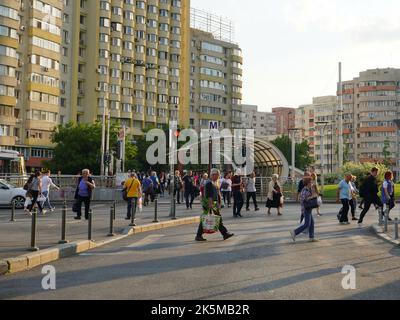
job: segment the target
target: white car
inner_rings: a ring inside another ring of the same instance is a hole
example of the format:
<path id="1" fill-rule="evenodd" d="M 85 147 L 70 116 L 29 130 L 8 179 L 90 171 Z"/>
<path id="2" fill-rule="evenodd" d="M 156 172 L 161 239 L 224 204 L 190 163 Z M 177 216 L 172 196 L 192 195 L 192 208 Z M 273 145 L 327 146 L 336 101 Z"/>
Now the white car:
<path id="1" fill-rule="evenodd" d="M 5 206 L 10 206 L 12 205 L 12 201 L 15 201 L 15 207 L 16 209 L 20 209 L 24 208 L 25 199 L 26 195 L 26 191 L 22 188 L 18 188 L 12 185 L 6 181 L 2 179 L 0 179 L 0 205 L 2 206 L 7 205 Z"/>

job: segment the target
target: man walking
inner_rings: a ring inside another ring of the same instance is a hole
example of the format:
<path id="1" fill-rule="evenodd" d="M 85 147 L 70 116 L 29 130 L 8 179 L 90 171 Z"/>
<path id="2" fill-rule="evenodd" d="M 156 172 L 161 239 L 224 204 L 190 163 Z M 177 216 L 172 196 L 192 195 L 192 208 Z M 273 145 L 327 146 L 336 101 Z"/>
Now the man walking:
<path id="1" fill-rule="evenodd" d="M 240 175 L 240 171 L 239 168 L 234 176 L 233 175 L 232 182 L 232 192 L 234 204 L 233 205 L 233 217 L 235 218 L 242 217 L 241 212 L 242 209 L 244 204 L 244 201 L 242 193 L 243 185 L 242 179 Z"/>
<path id="2" fill-rule="evenodd" d="M 368 212 L 372 203 L 383 213 L 383 205 L 381 200 L 378 195 L 379 190 L 378 187 L 377 176 L 379 171 L 376 167 L 371 170 L 371 174 L 367 177 L 362 186 L 364 198 L 364 208 L 361 213 L 359 218 L 358 225 L 361 229 L 363 220 L 367 212 Z"/>
<path id="3" fill-rule="evenodd" d="M 255 211 L 259 211 L 259 210 L 256 197 L 256 187 L 255 183 L 256 183 L 255 173 L 253 172 L 247 180 L 246 183 L 246 190 L 247 194 L 246 203 L 246 211 L 249 211 L 250 209 L 250 199 L 252 199 L 254 204 L 255 210 Z"/>
<path id="4" fill-rule="evenodd" d="M 340 224 L 345 225 L 351 224 L 348 220 L 348 215 L 350 207 L 350 201 L 352 201 L 352 194 L 350 184 L 350 182 L 352 178 L 352 174 L 348 173 L 347 173 L 344 179 L 339 183 L 337 193 L 337 203 L 342 203 L 342 207 L 343 206 L 339 212 L 338 217 Z"/>
<path id="5" fill-rule="evenodd" d="M 193 172 L 190 170 L 184 177 L 182 180 L 183 182 L 183 188 L 184 196 L 186 201 L 186 205 L 187 209 L 192 209 L 192 207 L 194 199 L 195 183 L 194 181 Z M 190 201 L 189 199 L 190 197 Z"/>
<path id="6" fill-rule="evenodd" d="M 43 205 L 43 208 L 47 207 L 52 213 L 55 209 L 55 208 L 51 206 L 49 196 L 49 192 L 50 186 L 52 186 L 58 190 L 60 190 L 60 188 L 56 185 L 55 185 L 50 177 L 51 172 L 48 169 L 43 175 L 41 179 L 42 181 L 42 193 L 43 195 L 46 199 Z"/>
<path id="7" fill-rule="evenodd" d="M 221 195 L 219 190 L 216 186 L 220 175 L 220 171 L 216 169 L 211 169 L 211 179 L 206 183 L 204 192 L 206 200 L 204 202 L 203 206 L 204 214 L 208 214 L 211 210 L 215 214 L 220 216 L 221 204 Z M 231 238 L 233 234 L 228 232 L 222 221 L 222 216 L 219 225 L 219 230 L 222 235 L 224 240 Z M 203 226 L 201 221 L 200 223 L 195 240 L 200 242 L 207 241 L 203 237 Z"/>
<path id="8" fill-rule="evenodd" d="M 126 220 L 132 220 L 133 227 L 136 224 L 134 223 L 138 204 L 138 199 L 142 196 L 141 185 L 136 173 L 132 173 L 130 178 L 125 182 L 124 187 L 127 191 L 127 215 Z"/>

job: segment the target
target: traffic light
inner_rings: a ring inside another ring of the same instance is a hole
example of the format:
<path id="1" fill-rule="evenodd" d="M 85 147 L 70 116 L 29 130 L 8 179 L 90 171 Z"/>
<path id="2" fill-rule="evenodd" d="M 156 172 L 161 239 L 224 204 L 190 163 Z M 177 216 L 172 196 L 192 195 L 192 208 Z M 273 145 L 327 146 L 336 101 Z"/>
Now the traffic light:
<path id="1" fill-rule="evenodd" d="M 179 138 L 179 137 L 181 133 L 181 129 L 179 127 L 174 133 L 175 137 Z"/>

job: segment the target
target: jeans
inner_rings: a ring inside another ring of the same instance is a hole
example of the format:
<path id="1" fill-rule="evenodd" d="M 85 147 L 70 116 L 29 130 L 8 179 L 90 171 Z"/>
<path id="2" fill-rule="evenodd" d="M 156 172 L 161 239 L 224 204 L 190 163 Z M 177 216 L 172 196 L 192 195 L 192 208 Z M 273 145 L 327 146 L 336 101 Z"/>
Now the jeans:
<path id="1" fill-rule="evenodd" d="M 43 205 L 43 208 L 47 207 L 49 209 L 53 209 L 53 208 L 50 203 L 49 196 L 49 191 L 42 191 L 43 196 L 47 197 L 46 198 L 46 199 Z"/>
<path id="2" fill-rule="evenodd" d="M 364 208 L 361 213 L 360 215 L 359 222 L 357 223 L 362 223 L 364 218 L 366 214 L 369 210 L 372 203 L 373 204 L 380 208 L 378 209 L 381 210 L 383 213 L 383 205 L 381 199 L 377 196 L 379 195 L 369 195 L 371 196 L 366 196 L 364 199 Z"/>
<path id="3" fill-rule="evenodd" d="M 350 200 L 349 204 L 351 209 L 352 218 L 355 218 L 356 209 L 357 205 L 357 200 L 353 198 L 354 199 Z"/>
<path id="4" fill-rule="evenodd" d="M 296 236 L 302 233 L 308 229 L 309 234 L 309 238 L 312 239 L 314 238 L 314 220 L 312 214 L 312 210 L 307 210 L 302 214 L 304 217 L 304 223 L 298 227 L 295 231 L 295 234 Z"/>
<path id="5" fill-rule="evenodd" d="M 127 218 L 131 219 L 133 213 L 133 219 L 135 219 L 137 208 L 138 203 L 138 199 L 137 197 L 129 198 L 128 196 L 127 205 Z"/>
<path id="6" fill-rule="evenodd" d="M 230 206 L 231 202 L 231 191 L 222 191 L 223 198 L 224 204 L 225 205 L 226 205 Z"/>
<path id="7" fill-rule="evenodd" d="M 35 190 L 31 190 L 30 193 L 32 194 L 32 198 L 31 205 L 28 206 L 28 210 L 31 211 L 36 203 L 39 209 L 41 213 L 43 210 L 41 203 L 37 201 L 39 195 L 39 191 Z"/>
<path id="8" fill-rule="evenodd" d="M 348 214 L 350 207 L 350 201 L 352 200 L 346 199 L 341 199 L 342 204 L 343 206 L 340 211 L 339 214 L 339 222 L 348 222 Z"/>
<path id="9" fill-rule="evenodd" d="M 181 195 L 180 189 L 174 189 L 174 196 L 176 196 L 177 202 L 179 205 L 181 202 L 180 193 Z"/>
<path id="10" fill-rule="evenodd" d="M 186 202 L 186 207 L 188 208 L 190 207 L 191 209 L 194 201 L 194 191 L 192 190 L 185 190 L 184 194 Z M 190 201 L 189 199 L 190 196 Z"/>
<path id="11" fill-rule="evenodd" d="M 80 217 L 82 216 L 82 202 L 84 203 L 85 207 L 85 219 L 88 219 L 89 215 L 90 205 L 90 197 L 83 197 L 78 195 L 78 211 L 77 216 Z"/>
<path id="12" fill-rule="evenodd" d="M 247 198 L 246 205 L 246 209 L 249 209 L 250 205 L 250 198 L 252 198 L 255 208 L 256 209 L 258 209 L 258 206 L 256 198 L 256 192 L 247 192 Z"/>
<path id="13" fill-rule="evenodd" d="M 231 193 L 233 193 L 233 198 L 234 202 L 233 207 L 233 216 L 237 216 L 240 214 L 244 204 L 244 201 L 242 193 L 239 191 L 235 190 Z"/>

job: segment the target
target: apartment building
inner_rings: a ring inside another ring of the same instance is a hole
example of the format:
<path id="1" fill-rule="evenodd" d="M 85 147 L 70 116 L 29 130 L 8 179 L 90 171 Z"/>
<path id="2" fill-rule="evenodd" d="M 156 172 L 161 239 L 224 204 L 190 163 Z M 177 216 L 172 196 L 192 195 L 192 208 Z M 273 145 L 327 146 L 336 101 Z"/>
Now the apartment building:
<path id="1" fill-rule="evenodd" d="M 389 159 L 393 169 L 396 169 L 396 161 L 399 156 L 398 129 L 396 123 L 399 118 L 400 112 L 400 69 L 387 68 L 389 69 L 374 69 L 361 72 L 358 77 L 350 81 L 343 82 L 343 107 L 344 129 L 344 142 L 348 152 L 348 156 L 350 161 L 371 162 L 383 162 L 384 158 L 383 149 L 387 140 L 390 154 Z M 340 90 L 338 90 L 338 95 L 340 99 Z"/>
<path id="2" fill-rule="evenodd" d="M 173 119 L 178 121 L 181 126 L 189 126 L 189 71 L 190 47 L 189 0 L 110 0 L 106 1 L 76 0 L 3 0 L 0 6 L 0 147 L 16 149 L 24 153 L 29 167 L 41 167 L 41 160 L 52 157 L 50 135 L 55 125 L 70 122 L 92 123 L 103 118 L 103 113 L 122 126 L 126 126 L 129 135 L 140 135 L 146 126 L 163 126 Z"/>
<path id="3" fill-rule="evenodd" d="M 276 116 L 276 124 L 277 134 L 280 135 L 287 135 L 290 133 L 290 129 L 294 128 L 295 124 L 296 108 L 291 108 L 280 107 L 276 108 L 273 108 L 272 111 Z"/>
<path id="4" fill-rule="evenodd" d="M 242 124 L 244 128 L 251 129 L 255 129 L 255 136 L 264 138 L 268 140 L 272 137 L 276 137 L 277 133 L 276 126 L 276 115 L 271 112 L 262 112 L 258 110 L 258 106 L 254 105 L 242 105 Z"/>
<path id="5" fill-rule="evenodd" d="M 218 121 L 220 128 L 238 128 L 242 126 L 242 66 L 243 60 L 242 55 L 242 51 L 239 46 L 231 41 L 224 40 L 219 31 L 223 28 L 221 20 L 208 13 L 196 9 L 192 9 L 191 16 L 193 26 L 200 29 L 191 28 L 191 49 L 190 72 L 190 127 L 196 130 L 208 128 L 210 121 Z M 201 25 L 194 23 L 201 19 L 208 20 L 207 26 L 213 25 L 215 32 L 208 32 L 203 30 Z"/>
<path id="6" fill-rule="evenodd" d="M 323 172 L 327 173 L 336 171 L 338 166 L 337 145 L 337 100 L 337 96 L 314 97 L 312 104 L 300 106 L 296 111 L 295 128 L 296 128 L 295 135 L 296 141 L 299 142 L 308 141 L 310 148 L 310 154 L 315 160 L 315 166 L 319 171 L 321 168 L 321 135 L 323 139 L 324 150 L 323 152 L 324 158 L 324 165 Z"/>

